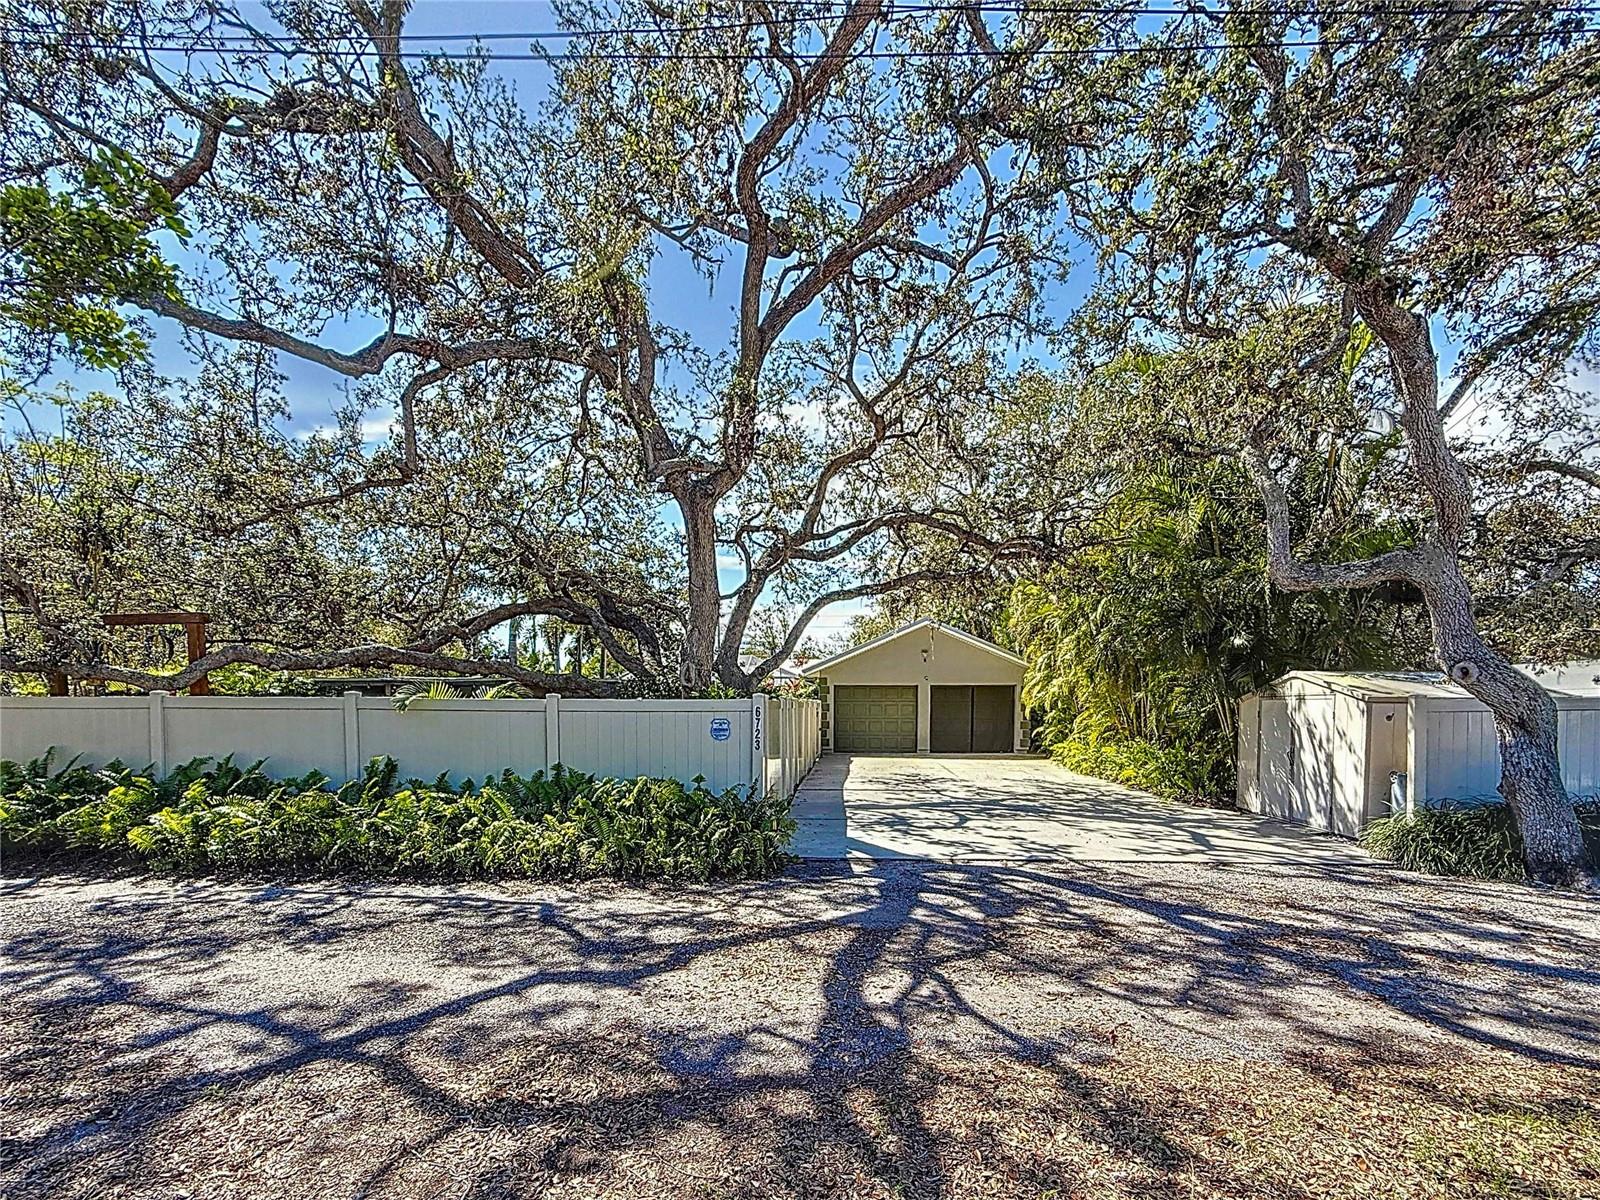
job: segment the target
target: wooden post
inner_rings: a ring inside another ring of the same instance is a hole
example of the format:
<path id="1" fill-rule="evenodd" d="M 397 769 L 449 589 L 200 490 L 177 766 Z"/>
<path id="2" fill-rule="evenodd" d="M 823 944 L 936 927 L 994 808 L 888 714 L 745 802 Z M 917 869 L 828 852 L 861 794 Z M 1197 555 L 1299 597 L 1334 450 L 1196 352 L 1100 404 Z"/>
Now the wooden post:
<path id="1" fill-rule="evenodd" d="M 107 627 L 118 627 L 164 625 L 179 625 L 185 628 L 187 657 L 190 664 L 203 657 L 207 649 L 206 625 L 213 619 L 209 613 L 181 611 L 167 612 L 147 612 L 110 614 L 101 618 Z M 208 678 L 202 675 L 189 686 L 189 695 L 211 695 Z"/>
<path id="2" fill-rule="evenodd" d="M 67 675 L 63 672 L 57 671 L 49 671 L 46 675 L 48 694 L 52 696 L 67 696 L 69 692 Z"/>
<path id="3" fill-rule="evenodd" d="M 187 620 L 185 624 L 188 660 L 191 664 L 204 657 L 207 651 L 207 638 L 204 620 Z M 191 683 L 188 690 L 190 695 L 195 696 L 211 694 L 208 677 L 203 675 Z"/>

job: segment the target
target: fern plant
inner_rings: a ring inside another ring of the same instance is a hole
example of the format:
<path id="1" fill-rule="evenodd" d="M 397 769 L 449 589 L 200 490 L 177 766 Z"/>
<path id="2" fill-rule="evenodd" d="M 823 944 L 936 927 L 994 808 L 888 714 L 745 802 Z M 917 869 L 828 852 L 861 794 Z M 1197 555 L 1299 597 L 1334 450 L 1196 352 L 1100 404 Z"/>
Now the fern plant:
<path id="1" fill-rule="evenodd" d="M 281 779 L 268 776 L 261 761 L 243 767 L 229 759 L 196 760 L 159 779 L 115 764 L 97 772 L 71 764 L 53 773 L 48 759 L 24 765 L 0 763 L 0 834 L 10 846 L 61 856 L 113 855 L 163 871 L 197 874 L 279 871 L 432 877 L 652 878 L 702 880 L 766 875 L 782 868 L 795 826 L 788 802 L 748 790 L 710 791 L 700 779 L 687 786 L 670 779 L 605 780 L 560 768 L 523 777 L 509 771 L 482 782 L 401 780 L 393 760 L 374 759 L 358 779 L 336 787 L 321 773 Z"/>

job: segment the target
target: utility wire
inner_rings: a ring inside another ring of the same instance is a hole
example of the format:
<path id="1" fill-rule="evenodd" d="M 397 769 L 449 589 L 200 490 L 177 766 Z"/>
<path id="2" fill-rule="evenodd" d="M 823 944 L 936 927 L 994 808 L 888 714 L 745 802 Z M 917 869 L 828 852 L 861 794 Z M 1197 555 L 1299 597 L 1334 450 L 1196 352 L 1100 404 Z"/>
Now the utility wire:
<path id="1" fill-rule="evenodd" d="M 1301 4 L 1235 7 L 1224 9 L 1056 4 L 994 3 L 953 4 L 890 3 L 883 18 L 955 12 L 986 14 L 1149 17 L 1160 16 L 1272 16 L 1287 17 L 1370 16 L 1375 17 L 1444 15 L 1453 11 L 1447 0 L 1432 4 L 1410 0 L 1390 6 L 1312 7 Z M 488 41 L 553 41 L 611 36 L 723 31 L 764 28 L 768 22 L 760 17 L 677 26 L 664 25 L 515 31 L 487 31 L 463 33 L 398 33 L 393 40 L 400 42 L 450 43 Z M 1549 15 L 1600 15 L 1600 4 L 1544 5 L 1523 0 L 1489 0 L 1475 8 L 1475 15 L 1503 15 L 1537 11 Z M 774 16 L 775 23 L 818 23 L 849 13 L 843 5 L 803 16 Z M 366 41 L 364 34 L 286 34 L 299 44 Z M 271 34 L 212 34 L 207 40 L 216 45 L 256 46 Z M 37 35 L 46 31 L 18 26 L 0 26 L 0 35 Z M 816 8 L 804 0 L 793 0 L 792 7 Z"/>
<path id="2" fill-rule="evenodd" d="M 947 4 L 937 3 L 889 3 L 883 18 L 951 12 L 990 14 L 1148 17 L 1158 16 L 1241 15 L 1292 17 L 1361 16 L 1383 17 L 1444 15 L 1454 10 L 1449 0 L 1431 4 L 1408 0 L 1391 5 L 1309 6 L 1304 3 L 1207 9 L 1191 7 L 1120 5 L 996 3 Z M 691 33 L 754 30 L 768 25 L 762 18 L 678 26 L 626 26 L 561 30 L 487 31 L 464 33 L 399 33 L 392 39 L 398 42 L 455 43 L 501 41 L 561 41 L 623 36 L 679 35 Z M 272 40 L 291 41 L 298 47 L 366 41 L 364 35 L 352 33 L 315 35 L 211 34 L 197 51 L 244 49 L 268 51 Z M 1525 0 L 1486 0 L 1474 9 L 1475 15 L 1507 15 L 1532 11 L 1553 15 L 1600 15 L 1600 4 L 1543 5 Z M 38 44 L 32 39 L 64 31 L 0 25 L 0 36 L 22 45 Z M 778 23 L 819 23 L 850 11 L 843 6 L 811 15 L 774 17 Z M 78 43 L 92 48 L 121 48 L 125 43 L 106 39 L 99 42 Z M 787 0 L 787 7 L 817 8 L 805 0 Z M 138 44 L 126 48 L 177 49 L 177 45 L 147 46 Z"/>
<path id="3" fill-rule="evenodd" d="M 396 51 L 393 56 L 405 60 L 497 62 L 607 61 L 628 62 L 729 62 L 774 57 L 770 50 L 754 47 L 749 52 L 649 50 L 588 52 L 468 53 L 444 51 Z M 1392 44 L 1412 37 L 1380 35 L 1376 37 L 1319 38 L 1288 41 L 1215 41 L 1171 45 L 1141 44 L 1114 46 L 1048 47 L 1029 52 L 1031 57 L 1058 58 L 1164 54 L 1256 49 L 1309 50 Z M 377 49 L 264 44 L 227 46 L 174 43 L 90 42 L 73 44 L 74 48 L 101 52 L 271 55 L 286 59 L 315 56 L 361 60 L 377 57 Z M 840 53 L 797 51 L 784 53 L 789 60 L 809 62 L 837 58 L 856 60 L 953 60 L 989 58 L 989 52 L 975 48 L 922 50 L 911 49 L 851 51 Z M 1600 34 L 1600 25 L 1558 30 L 1508 30 L 1448 35 L 1450 41 L 1477 42 L 1502 41 L 1534 41 Z M 15 49 L 44 50 L 61 44 L 53 40 L 0 38 L 0 45 Z M 691 32 L 683 30 L 656 30 L 660 33 Z"/>

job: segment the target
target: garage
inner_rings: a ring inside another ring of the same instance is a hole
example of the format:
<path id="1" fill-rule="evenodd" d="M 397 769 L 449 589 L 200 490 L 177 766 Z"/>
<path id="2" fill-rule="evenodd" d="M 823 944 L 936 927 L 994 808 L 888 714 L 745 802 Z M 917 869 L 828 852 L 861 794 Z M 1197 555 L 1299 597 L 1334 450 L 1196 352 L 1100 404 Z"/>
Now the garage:
<path id="1" fill-rule="evenodd" d="M 837 688 L 834 704 L 837 748 L 843 751 L 883 753 L 911 753 L 916 751 L 917 717 L 917 694 L 915 686 L 894 686 L 848 685 Z"/>
<path id="2" fill-rule="evenodd" d="M 1010 689 L 1002 686 L 960 686 L 940 685 L 931 687 L 930 750 L 934 753 L 1004 753 L 1013 750 L 1013 698 Z"/>
<path id="3" fill-rule="evenodd" d="M 1024 660 L 996 644 L 934 619 L 921 619 L 806 667 L 802 674 L 818 681 L 823 688 L 823 745 L 829 751 L 881 754 L 1008 754 L 1027 750 L 1028 738 L 1020 707 Z"/>

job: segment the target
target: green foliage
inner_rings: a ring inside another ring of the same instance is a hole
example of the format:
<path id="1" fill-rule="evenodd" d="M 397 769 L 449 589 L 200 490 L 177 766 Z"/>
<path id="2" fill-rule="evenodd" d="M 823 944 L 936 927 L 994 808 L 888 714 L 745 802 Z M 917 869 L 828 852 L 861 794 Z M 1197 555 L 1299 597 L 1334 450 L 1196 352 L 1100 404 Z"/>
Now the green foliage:
<path id="1" fill-rule="evenodd" d="M 1080 713 L 1069 734 L 1052 745 L 1053 758 L 1071 771 L 1119 783 L 1164 797 L 1211 801 L 1224 794 L 1220 781 L 1229 778 L 1233 765 L 1227 744 L 1216 736 L 1182 743 L 1162 742 L 1146 737 L 1124 735 L 1100 713 L 1091 710 Z"/>
<path id="2" fill-rule="evenodd" d="M 1398 814 L 1373 820 L 1362 832 L 1361 844 L 1374 855 L 1394 862 L 1406 869 L 1435 875 L 1462 876 L 1501 881 L 1526 881 L 1522 839 L 1510 807 L 1501 802 L 1478 806 L 1419 809 L 1412 815 Z M 1585 802 L 1576 807 L 1590 862 L 1600 862 L 1600 804 Z"/>
<path id="3" fill-rule="evenodd" d="M 1018 583 L 1010 600 L 1009 632 L 1028 662 L 1023 698 L 1041 714 L 1041 741 L 1065 766 L 1173 797 L 1217 800 L 1232 792 L 1236 701 L 1293 668 L 1392 666 L 1402 654 L 1394 633 L 1393 605 L 1375 593 L 1288 593 L 1270 586 L 1252 485 L 1234 464 L 1217 461 L 1200 467 L 1179 464 L 1124 476 L 1088 546 L 1042 580 Z M 1361 481 L 1344 478 L 1337 489 L 1324 478 L 1297 479 L 1295 490 L 1304 508 L 1317 507 L 1334 554 L 1363 555 L 1395 543 L 1399 533 L 1354 522 L 1330 496 Z M 1344 466 L 1319 462 L 1328 473 L 1351 474 Z"/>
<path id="4" fill-rule="evenodd" d="M 392 699 L 392 707 L 399 712 L 405 712 L 418 702 L 432 700 L 456 700 L 469 698 L 465 691 L 442 681 L 436 680 L 425 684 L 407 684 L 397 689 Z M 530 692 L 514 683 L 501 683 L 475 689 L 470 698 L 484 700 L 529 698 Z"/>
<path id="5" fill-rule="evenodd" d="M 212 692 L 219 695 L 302 696 L 325 694 L 326 690 L 289 672 L 273 670 L 243 663 L 227 665 L 208 674 Z"/>
<path id="6" fill-rule="evenodd" d="M 147 235 L 151 227 L 161 227 L 183 239 L 189 235 L 164 187 L 122 152 L 104 151 L 84 167 L 81 181 L 72 192 L 55 191 L 43 185 L 9 184 L 0 188 L 0 272 L 6 280 L 0 299 L 0 318 L 49 338 L 64 337 L 70 351 L 92 367 L 117 367 L 144 356 L 148 347 L 116 310 L 117 303 L 155 296 L 178 300 L 177 274 Z"/>
<path id="7" fill-rule="evenodd" d="M 119 856 L 164 871 L 192 874 L 279 871 L 424 877 L 659 878 L 699 881 L 769 875 L 786 863 L 784 848 L 795 829 L 788 801 L 660 779 L 606 780 L 560 768 L 524 778 L 509 771 L 481 783 L 400 781 L 394 761 L 375 758 L 361 778 L 336 788 L 321 774 L 274 780 L 256 763 L 246 767 L 198 759 L 160 780 L 114 763 L 98 770 L 70 764 L 54 772 L 48 757 L 26 764 L 0 763 L 0 836 L 7 846 L 34 853 Z"/>

